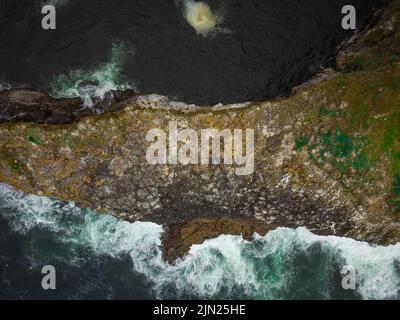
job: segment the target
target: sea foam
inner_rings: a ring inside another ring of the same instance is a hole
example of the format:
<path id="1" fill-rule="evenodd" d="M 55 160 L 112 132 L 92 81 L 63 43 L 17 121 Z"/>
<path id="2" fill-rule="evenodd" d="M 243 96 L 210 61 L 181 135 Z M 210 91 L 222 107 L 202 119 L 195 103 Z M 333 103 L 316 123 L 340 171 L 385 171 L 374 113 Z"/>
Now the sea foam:
<path id="1" fill-rule="evenodd" d="M 57 98 L 64 97 L 70 98 L 75 97 L 80 97 L 84 101 L 84 105 L 89 108 L 94 108 L 95 104 L 94 100 L 103 100 L 110 91 L 121 91 L 135 89 L 135 85 L 126 81 L 122 75 L 122 70 L 126 60 L 134 55 L 134 50 L 127 47 L 123 44 L 119 43 L 120 44 L 113 44 L 108 62 L 101 65 L 94 69 L 84 70 L 79 69 L 73 70 L 66 74 L 61 74 L 55 77 L 54 78 L 51 85 L 52 89 L 51 90 L 52 95 Z M 84 82 L 89 82 L 93 84 L 90 91 L 81 90 L 80 84 Z"/>

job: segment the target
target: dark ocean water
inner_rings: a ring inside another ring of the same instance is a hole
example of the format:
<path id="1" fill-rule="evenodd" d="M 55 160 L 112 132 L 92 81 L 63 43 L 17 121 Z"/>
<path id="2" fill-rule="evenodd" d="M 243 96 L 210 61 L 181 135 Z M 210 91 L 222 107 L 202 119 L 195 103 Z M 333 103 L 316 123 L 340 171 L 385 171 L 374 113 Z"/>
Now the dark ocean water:
<path id="1" fill-rule="evenodd" d="M 118 220 L 108 215 L 97 215 L 78 208 L 72 203 L 63 203 L 46 198 L 23 194 L 0 184 L 0 299 L 44 299 L 130 299 L 171 298 L 252 299 L 400 299 L 400 245 L 385 247 L 375 247 L 346 238 L 316 236 L 305 229 L 278 229 L 262 237 L 257 235 L 251 243 L 241 237 L 223 236 L 192 247 L 188 256 L 171 266 L 162 260 L 160 246 L 163 227 L 150 223 L 130 223 Z M 55 266 L 57 273 L 57 290 L 44 292 L 41 287 L 41 268 L 45 265 Z M 353 266 L 357 272 L 356 284 L 358 290 L 350 291 L 343 290 L 341 270 L 346 265 Z"/>
<path id="2" fill-rule="evenodd" d="M 201 104 L 218 103 L 234 103 L 269 99 L 289 92 L 291 88 L 308 79 L 330 63 L 338 46 L 343 40 L 352 35 L 354 31 L 344 31 L 341 26 L 341 8 L 350 1 L 344 0 L 215 0 L 207 1 L 220 22 L 215 32 L 204 36 L 197 33 L 186 20 L 184 14 L 185 4 L 193 0 L 56 0 L 50 1 L 34 0 L 1 0 L 0 8 L 0 79 L 14 85 L 25 85 L 50 91 L 57 95 L 76 95 L 76 82 L 83 79 L 100 81 L 99 95 L 109 89 L 123 89 L 130 86 L 145 94 L 161 94 L 184 102 Z M 381 4 L 381 0 L 352 0 L 351 4 L 357 7 L 358 23 L 360 29 Z M 55 3 L 57 10 L 57 30 L 47 31 L 41 29 L 41 3 Z"/>

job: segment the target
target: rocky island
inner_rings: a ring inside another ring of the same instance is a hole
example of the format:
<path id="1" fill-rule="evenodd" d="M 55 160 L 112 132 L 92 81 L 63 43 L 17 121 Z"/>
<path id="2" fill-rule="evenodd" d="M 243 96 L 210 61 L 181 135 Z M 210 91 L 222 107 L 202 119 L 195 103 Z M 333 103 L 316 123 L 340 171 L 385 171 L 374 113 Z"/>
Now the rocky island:
<path id="1" fill-rule="evenodd" d="M 0 181 L 28 193 L 52 197 L 65 201 L 75 201 L 80 207 L 93 209 L 100 214 L 105 212 L 129 221 L 150 221 L 164 225 L 167 231 L 163 237 L 165 258 L 171 262 L 185 255 L 191 246 L 222 234 L 242 235 L 250 240 L 254 233 L 263 234 L 278 227 L 306 227 L 315 234 L 344 236 L 376 244 L 394 244 L 400 240 L 400 1 L 392 1 L 369 26 L 346 43 L 337 54 L 336 66 L 294 90 L 291 96 L 266 102 L 200 107 L 173 102 L 164 97 L 116 93 L 116 99 L 99 114 L 84 108 L 80 99 L 54 99 L 46 93 L 23 89 L 0 92 Z M 255 132 L 255 173 L 247 176 L 237 176 L 232 166 L 170 165 L 150 165 L 146 160 L 146 149 L 150 146 L 145 134 L 153 128 L 167 129 L 170 121 L 175 121 L 181 129 L 188 128 L 197 129 L 252 128 Z"/>

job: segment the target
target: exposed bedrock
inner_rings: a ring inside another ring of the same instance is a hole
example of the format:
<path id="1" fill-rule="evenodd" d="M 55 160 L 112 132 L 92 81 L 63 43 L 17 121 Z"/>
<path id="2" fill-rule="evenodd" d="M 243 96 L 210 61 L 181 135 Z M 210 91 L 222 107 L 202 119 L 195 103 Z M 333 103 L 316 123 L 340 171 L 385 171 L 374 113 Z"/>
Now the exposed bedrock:
<path id="1" fill-rule="evenodd" d="M 6 91 L 0 92 L 0 124 L 10 122 L 15 123 L 20 122 L 24 122 L 44 124 L 66 124 L 76 122 L 85 117 L 98 113 L 103 113 L 115 111 L 119 101 L 123 101 L 130 97 L 134 96 L 134 91 L 118 92 L 110 92 L 105 99 L 101 101 L 97 101 L 96 108 L 90 108 L 86 107 L 80 98 L 66 98 L 56 99 L 52 97 L 47 93 L 26 89 L 15 89 Z"/>
<path id="2" fill-rule="evenodd" d="M 166 257 L 170 260 L 183 256 L 191 245 L 222 234 L 242 234 L 249 240 L 254 232 L 262 234 L 278 226 L 295 227 L 305 226 L 315 233 L 345 236 L 380 244 L 392 244 L 400 240 L 400 1 L 393 1 L 379 23 L 338 55 L 338 70 L 327 73 L 319 80 L 300 87 L 290 98 L 235 107 L 185 108 L 162 99 L 147 97 L 135 97 L 115 103 L 110 107 L 114 112 L 81 118 L 72 124 L 56 125 L 21 122 L 0 124 L 0 180 L 26 192 L 75 201 L 82 207 L 89 207 L 99 212 L 109 212 L 122 219 L 152 221 L 165 225 L 167 230 L 164 239 Z M 203 129 L 253 129 L 255 133 L 255 171 L 251 175 L 239 176 L 232 165 L 150 165 L 146 158 L 146 152 L 151 143 L 146 141 L 146 134 L 155 127 L 168 133 L 170 121 L 175 121 L 180 130 L 187 128 L 194 129 L 198 132 Z M 55 108 L 71 104 L 73 100 L 56 102 L 38 92 L 35 109 L 55 102 Z M 19 98 L 17 105 L 22 108 L 33 106 L 30 99 Z M 10 104 L 0 97 L 0 111 Z"/>

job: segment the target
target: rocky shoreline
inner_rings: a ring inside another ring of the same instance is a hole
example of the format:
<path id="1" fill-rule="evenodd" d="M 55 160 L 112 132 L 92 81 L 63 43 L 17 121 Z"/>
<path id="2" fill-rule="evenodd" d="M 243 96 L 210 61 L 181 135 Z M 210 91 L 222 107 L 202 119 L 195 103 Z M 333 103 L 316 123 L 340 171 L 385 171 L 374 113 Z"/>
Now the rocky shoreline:
<path id="1" fill-rule="evenodd" d="M 110 92 L 104 101 L 98 101 L 95 108 L 90 108 L 85 106 L 81 98 L 62 98 L 56 99 L 52 97 L 47 93 L 28 89 L 19 89 L 5 90 L 0 93 L 0 123 L 16 123 L 20 122 L 55 125 L 70 124 L 78 121 L 86 117 L 101 113 L 114 112 L 120 110 L 119 103 L 128 99 L 136 95 L 133 91 L 128 90 L 119 92 Z"/>
<path id="2" fill-rule="evenodd" d="M 26 192 L 76 202 L 82 207 L 88 207 L 98 212 L 108 212 L 128 221 L 151 221 L 165 225 L 167 230 L 163 240 L 166 260 L 172 261 L 186 254 L 191 245 L 222 234 L 243 235 L 248 240 L 254 232 L 263 234 L 277 227 L 306 227 L 315 234 L 344 236 L 379 244 L 391 244 L 400 242 L 400 120 L 398 107 L 400 102 L 400 1 L 393 1 L 376 24 L 338 54 L 336 70 L 295 90 L 293 96 L 269 102 L 202 108 L 173 103 L 164 98 L 153 96 L 141 97 L 116 94 L 115 101 L 103 108 L 104 113 L 97 115 L 82 106 L 81 99 L 53 99 L 47 94 L 24 89 L 6 91 L 0 94 L 0 181 Z M 204 129 L 251 128 L 255 130 L 255 173 L 248 176 L 236 176 L 233 166 L 167 165 L 150 165 L 146 160 L 146 133 L 153 128 L 167 129 L 170 121 L 175 121 L 180 128 Z"/>

